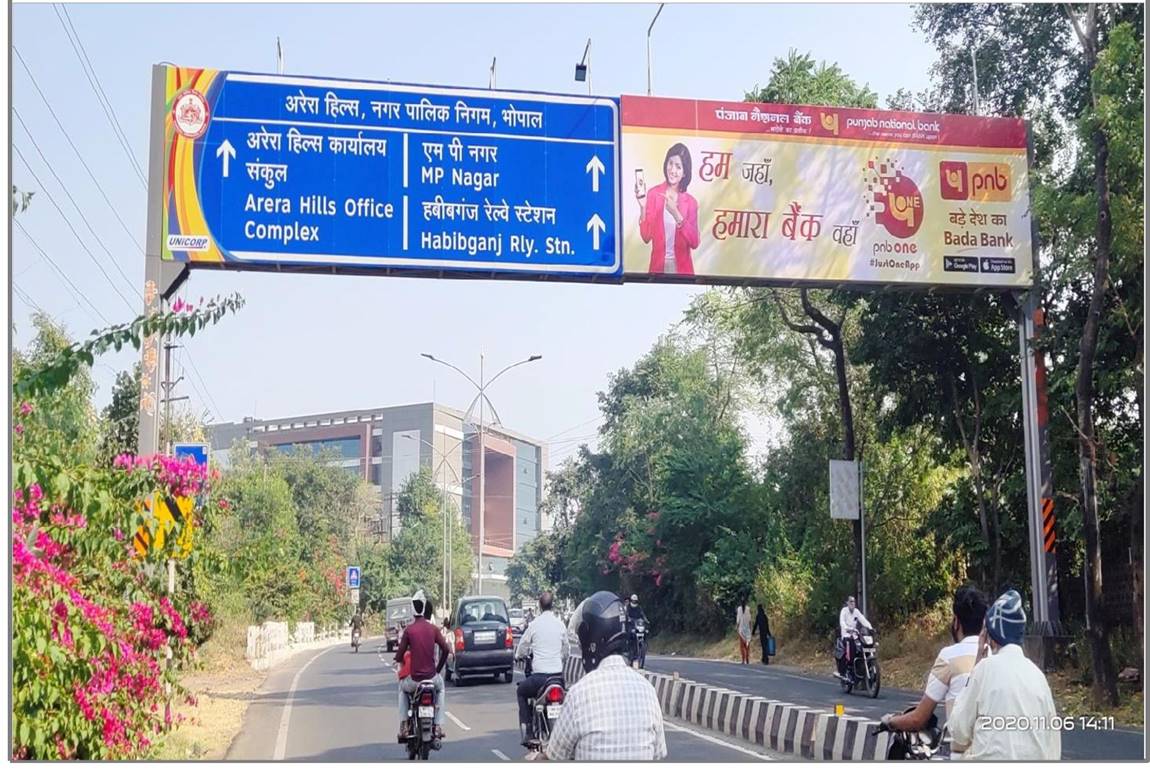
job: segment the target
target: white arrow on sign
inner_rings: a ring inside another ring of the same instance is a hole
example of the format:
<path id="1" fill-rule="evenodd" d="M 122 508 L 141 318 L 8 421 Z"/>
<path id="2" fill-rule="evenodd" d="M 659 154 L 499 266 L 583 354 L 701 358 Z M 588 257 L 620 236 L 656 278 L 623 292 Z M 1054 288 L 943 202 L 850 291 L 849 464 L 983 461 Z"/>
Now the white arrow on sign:
<path id="1" fill-rule="evenodd" d="M 592 174 L 592 182 L 593 192 L 599 192 L 599 176 L 607 171 L 602 161 L 594 154 L 586 166 L 585 171 Z"/>
<path id="2" fill-rule="evenodd" d="M 606 223 L 602 220 L 598 214 L 593 214 L 586 226 L 587 230 L 592 231 L 593 237 L 593 249 L 598 250 L 600 247 L 600 234 L 606 230 Z"/>
<path id="3" fill-rule="evenodd" d="M 235 149 L 226 138 L 221 145 L 217 148 L 216 155 L 217 159 L 222 156 L 222 177 L 226 178 L 229 177 L 229 159 L 235 158 L 236 153 Z"/>

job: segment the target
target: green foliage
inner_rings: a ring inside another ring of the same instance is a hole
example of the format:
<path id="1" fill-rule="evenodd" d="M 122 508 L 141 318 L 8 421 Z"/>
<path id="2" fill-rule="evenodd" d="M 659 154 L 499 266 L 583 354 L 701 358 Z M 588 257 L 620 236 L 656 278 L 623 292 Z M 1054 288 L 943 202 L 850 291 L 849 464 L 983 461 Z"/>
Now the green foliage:
<path id="1" fill-rule="evenodd" d="M 877 106 L 877 94 L 866 85 L 859 86 L 841 70 L 837 64 L 818 63 L 808 54 L 800 54 L 791 48 L 786 59 L 776 58 L 773 64 L 768 85 L 761 89 L 757 86 L 746 95 L 746 100 L 756 102 L 873 108 Z"/>
<path id="2" fill-rule="evenodd" d="M 141 369 L 138 363 L 131 374 L 125 371 L 120 372 L 113 387 L 111 403 L 103 410 L 102 417 L 104 430 L 100 445 L 100 458 L 103 463 L 110 464 L 119 454 L 136 454 L 138 447 L 138 439 Z"/>
<path id="3" fill-rule="evenodd" d="M 453 504 L 449 503 L 445 511 L 443 494 L 434 481 L 431 469 L 424 467 L 410 477 L 399 492 L 397 499 L 400 528 L 389 547 L 388 562 L 389 596 L 410 594 L 420 587 L 436 609 L 441 606 L 444 559 L 444 529 L 446 520 L 451 547 L 452 600 L 462 596 L 470 585 L 474 564 L 471 538 L 458 516 Z"/>
<path id="4" fill-rule="evenodd" d="M 168 686 L 175 701 L 183 697 L 178 678 L 213 628 L 212 615 L 196 593 L 195 577 L 203 570 L 200 529 L 215 518 L 216 503 L 211 495 L 213 478 L 200 466 L 166 458 L 97 460 L 96 421 L 90 399 L 92 388 L 88 370 L 95 356 L 122 341 L 122 328 L 95 333 L 88 341 L 73 345 L 46 316 L 35 320 L 39 333 L 29 350 L 14 355 L 12 562 L 12 757 L 20 759 L 117 759 L 150 757 L 153 742 L 165 729 L 164 704 Z M 146 556 L 136 556 L 131 541 L 139 526 L 156 535 L 159 524 L 145 506 L 146 497 L 202 497 L 192 520 L 178 514 L 161 550 L 154 541 Z M 171 315 L 140 318 L 135 328 L 171 333 L 191 329 L 182 318 Z M 179 559 L 174 595 L 167 592 L 166 562 Z M 172 722 L 182 720 L 175 704 Z"/>

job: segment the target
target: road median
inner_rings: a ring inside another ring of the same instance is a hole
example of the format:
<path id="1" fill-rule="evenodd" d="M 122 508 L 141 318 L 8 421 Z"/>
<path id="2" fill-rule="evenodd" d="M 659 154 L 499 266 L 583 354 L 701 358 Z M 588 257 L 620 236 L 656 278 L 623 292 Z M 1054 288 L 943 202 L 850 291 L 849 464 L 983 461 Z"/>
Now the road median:
<path id="1" fill-rule="evenodd" d="M 884 760 L 890 735 L 885 732 L 875 733 L 879 723 L 867 718 L 829 713 L 822 710 L 722 688 L 682 678 L 677 675 L 639 670 L 655 689 L 665 718 L 681 720 L 691 724 L 770 751 L 798 756 L 810 760 Z M 572 655 L 566 664 L 565 678 L 570 686 L 585 674 L 581 659 Z"/>

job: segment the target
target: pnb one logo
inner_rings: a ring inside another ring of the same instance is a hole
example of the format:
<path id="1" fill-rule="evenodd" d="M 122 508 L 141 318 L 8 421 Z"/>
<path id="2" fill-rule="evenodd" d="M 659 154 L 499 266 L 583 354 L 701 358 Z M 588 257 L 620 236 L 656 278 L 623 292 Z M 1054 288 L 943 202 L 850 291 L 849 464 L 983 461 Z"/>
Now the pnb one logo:
<path id="1" fill-rule="evenodd" d="M 202 252 L 208 250 L 210 243 L 210 239 L 208 236 L 186 235 L 173 235 L 168 235 L 167 242 L 167 249 L 189 252 Z"/>
<path id="2" fill-rule="evenodd" d="M 873 214 L 876 222 L 884 227 L 893 237 L 905 239 L 914 235 L 920 228 L 924 213 L 923 197 L 915 182 L 905 175 L 892 158 L 883 162 L 870 161 L 863 173 L 867 186 L 868 211 Z"/>
<path id="3" fill-rule="evenodd" d="M 943 200 L 1011 201 L 1011 170 L 1009 165 L 994 163 L 974 163 L 943 161 L 940 165 L 940 190 Z"/>

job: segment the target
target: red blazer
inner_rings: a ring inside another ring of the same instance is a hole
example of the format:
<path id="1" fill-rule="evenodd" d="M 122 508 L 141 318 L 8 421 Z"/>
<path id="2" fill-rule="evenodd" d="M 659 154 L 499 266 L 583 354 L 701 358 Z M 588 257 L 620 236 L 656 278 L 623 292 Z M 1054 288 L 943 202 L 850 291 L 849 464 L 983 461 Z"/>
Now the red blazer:
<path id="1" fill-rule="evenodd" d="M 664 225 L 665 192 L 669 184 L 665 182 L 649 190 L 640 224 L 641 237 L 645 243 L 652 243 L 652 250 L 649 274 L 665 274 L 665 261 L 666 245 Z M 674 251 L 677 275 L 694 275 L 691 250 L 698 247 L 700 242 L 698 223 L 698 202 L 687 192 L 679 192 L 678 207 L 684 221 L 675 231 Z"/>

